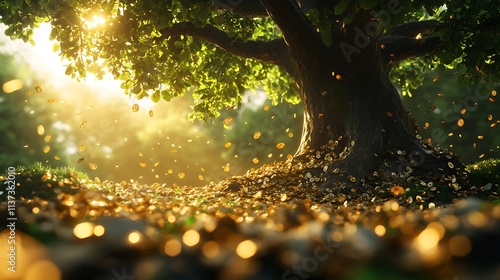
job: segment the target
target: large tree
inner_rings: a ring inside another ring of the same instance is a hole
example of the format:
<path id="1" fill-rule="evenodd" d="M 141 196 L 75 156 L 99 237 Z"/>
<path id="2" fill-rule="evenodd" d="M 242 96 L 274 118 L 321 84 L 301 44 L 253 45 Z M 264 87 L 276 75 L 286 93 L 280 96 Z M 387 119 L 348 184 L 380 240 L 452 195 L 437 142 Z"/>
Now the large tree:
<path id="1" fill-rule="evenodd" d="M 304 118 L 302 141 L 293 159 L 296 164 L 321 160 L 322 164 L 306 165 L 319 180 L 323 189 L 339 191 L 348 183 L 355 186 L 371 178 L 375 170 L 398 174 L 442 176 L 463 176 L 463 166 L 453 154 L 439 151 L 421 143 L 412 120 L 403 106 L 399 94 L 388 76 L 406 60 L 422 56 L 429 65 L 455 67 L 460 80 L 466 83 L 482 80 L 498 82 L 500 68 L 498 58 L 500 48 L 498 4 L 496 0 L 475 1 L 459 0 L 450 1 L 364 0 L 175 0 L 168 1 L 136 0 L 79 1 L 75 0 L 17 1 L 0 2 L 1 21 L 8 26 L 7 35 L 29 40 L 33 29 L 43 21 L 50 21 L 52 28 L 51 38 L 58 41 L 63 58 L 69 61 L 67 74 L 83 78 L 89 70 L 101 77 L 106 71 L 123 80 L 123 87 L 127 93 L 157 101 L 162 98 L 168 101 L 177 96 L 192 92 L 195 99 L 192 117 L 206 120 L 215 117 L 222 108 L 239 104 L 246 90 L 262 87 L 273 101 L 303 102 Z M 409 75 L 395 75 L 405 87 L 411 82 L 403 79 Z"/>

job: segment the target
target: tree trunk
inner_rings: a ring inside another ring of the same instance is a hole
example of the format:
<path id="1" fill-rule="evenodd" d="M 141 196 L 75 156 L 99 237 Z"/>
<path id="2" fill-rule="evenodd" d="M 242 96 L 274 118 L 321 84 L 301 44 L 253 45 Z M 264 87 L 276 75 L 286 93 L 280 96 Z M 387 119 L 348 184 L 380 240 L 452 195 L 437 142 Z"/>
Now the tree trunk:
<path id="1" fill-rule="evenodd" d="M 339 1 L 308 1 L 312 6 L 307 8 L 301 7 L 293 0 L 260 0 L 281 31 L 287 48 L 287 56 L 281 59 L 281 67 L 291 75 L 297 85 L 304 107 L 304 126 L 301 144 L 294 158 L 297 164 L 305 162 L 314 176 L 322 178 L 322 189 L 337 192 L 347 190 L 346 186 L 359 186 L 368 181 L 377 179 L 375 175 L 391 176 L 401 178 L 411 176 L 429 176 L 434 178 L 444 176 L 462 176 L 464 167 L 458 158 L 451 154 L 424 146 L 419 140 L 413 122 L 403 106 L 399 94 L 388 78 L 391 62 L 395 63 L 413 55 L 421 55 L 422 48 L 428 51 L 427 40 L 417 41 L 414 36 L 430 28 L 425 25 L 406 25 L 392 33 L 399 40 L 386 40 L 382 46 L 378 19 L 368 12 L 359 12 L 348 24 L 344 24 L 345 14 L 337 15 L 329 14 L 329 31 L 333 43 L 330 47 L 324 44 L 317 27 L 306 18 L 305 14 L 309 8 L 314 8 L 318 11 L 334 10 Z M 412 43 L 401 47 L 395 42 L 408 42 Z M 397 7 L 391 6 L 391 12 L 397 13 Z M 410 51 L 410 46 L 420 51 Z M 384 50 L 384 60 L 380 53 Z M 395 182 L 389 178 L 388 182 Z"/>
<path id="2" fill-rule="evenodd" d="M 383 67 L 378 41 L 372 39 L 369 44 L 358 55 L 347 58 L 340 48 L 329 48 L 319 45 L 307 53 L 295 56 L 296 74 L 295 79 L 299 89 L 304 107 L 304 125 L 301 143 L 295 157 L 296 161 L 321 160 L 322 164 L 312 171 L 323 178 L 322 189 L 337 192 L 360 186 L 371 179 L 377 179 L 372 176 L 375 171 L 381 171 L 386 176 L 405 174 L 432 177 L 444 175 L 459 176 L 463 175 L 463 164 L 451 154 L 446 155 L 423 145 L 417 137 L 416 127 L 402 103 L 399 93 L 391 83 Z"/>

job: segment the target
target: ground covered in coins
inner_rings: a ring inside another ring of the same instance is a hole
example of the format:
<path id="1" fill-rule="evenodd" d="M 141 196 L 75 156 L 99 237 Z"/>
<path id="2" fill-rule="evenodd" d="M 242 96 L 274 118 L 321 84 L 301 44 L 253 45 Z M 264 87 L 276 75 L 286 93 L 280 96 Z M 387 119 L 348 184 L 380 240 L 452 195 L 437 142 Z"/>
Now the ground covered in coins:
<path id="1" fill-rule="evenodd" d="M 292 173 L 286 162 L 273 164 L 224 181 L 201 187 L 168 186 L 160 184 L 144 185 L 134 181 L 112 182 L 96 178 L 91 180 L 69 170 L 54 170 L 40 166 L 20 168 L 16 174 L 15 200 L 8 197 L 8 192 L 0 194 L 0 218 L 8 224 L 0 232 L 2 259 L 1 279 L 116 279 L 428 279 L 500 279 L 500 248 L 499 161 L 492 160 L 469 165 L 470 181 L 459 183 L 452 180 L 434 182 L 406 177 L 406 184 L 387 183 L 341 195 L 321 194 L 314 186 L 315 178 L 297 168 L 293 177 L 288 177 L 277 171 L 288 168 L 287 175 Z M 10 180 L 5 176 L 0 179 L 4 182 Z"/>

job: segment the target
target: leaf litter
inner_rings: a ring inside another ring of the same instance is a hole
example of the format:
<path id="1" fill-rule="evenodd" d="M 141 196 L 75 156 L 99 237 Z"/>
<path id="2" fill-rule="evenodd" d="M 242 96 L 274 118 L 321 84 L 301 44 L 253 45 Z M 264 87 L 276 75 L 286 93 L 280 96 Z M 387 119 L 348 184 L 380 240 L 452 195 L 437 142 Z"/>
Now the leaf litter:
<path id="1" fill-rule="evenodd" d="M 218 279 L 239 279 L 246 278 L 300 276 L 294 267 L 304 269 L 314 261 L 316 269 L 304 270 L 311 279 L 353 279 L 353 266 L 373 270 L 374 264 L 387 267 L 394 278 L 412 275 L 414 279 L 442 279 L 454 277 L 471 277 L 480 269 L 486 278 L 496 273 L 496 267 L 489 252 L 498 250 L 498 233 L 500 229 L 500 206 L 465 197 L 487 191 L 491 195 L 497 195 L 491 185 L 465 192 L 451 179 L 440 184 L 425 181 L 413 182 L 420 186 L 382 184 L 371 188 L 367 185 L 360 195 L 350 189 L 346 194 L 335 195 L 319 193 L 320 175 L 307 171 L 330 157 L 325 157 L 321 160 L 298 163 L 291 160 L 270 164 L 218 183 L 214 182 L 202 187 L 157 184 L 145 185 L 135 181 L 113 182 L 97 178 L 77 184 L 79 191 L 72 194 L 59 191 L 55 200 L 46 200 L 35 197 L 16 200 L 20 228 L 34 236 L 51 236 L 59 241 L 39 244 L 52 253 L 50 259 L 61 271 L 65 279 L 84 279 L 77 276 L 84 270 L 95 279 L 105 279 L 113 268 L 128 267 L 130 271 L 136 271 L 146 264 L 149 268 L 146 272 L 134 275 L 139 279 L 166 279 L 174 274 L 183 279 L 187 277 L 205 277 L 208 270 Z M 437 198 L 446 188 L 452 195 L 452 200 L 448 205 Z M 69 261 L 66 257 L 82 245 L 87 248 Z M 7 202 L 0 203 L 0 213 L 7 214 Z M 185 263 L 179 267 L 168 266 L 171 261 Z M 114 265 L 110 267 L 108 261 L 111 257 Z M 53 180 L 47 177 L 45 183 Z"/>

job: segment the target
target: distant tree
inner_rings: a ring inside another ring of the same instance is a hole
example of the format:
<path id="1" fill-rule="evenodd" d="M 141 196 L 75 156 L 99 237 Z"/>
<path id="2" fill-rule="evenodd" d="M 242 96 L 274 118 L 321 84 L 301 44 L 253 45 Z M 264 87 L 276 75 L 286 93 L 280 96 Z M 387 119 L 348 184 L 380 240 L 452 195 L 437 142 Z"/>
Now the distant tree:
<path id="1" fill-rule="evenodd" d="M 47 99 L 43 100 L 36 98 L 38 94 L 35 89 L 36 85 L 23 83 L 28 79 L 30 71 L 29 67 L 22 63 L 13 59 L 12 55 L 5 53 L 0 53 L 0 64 L 2 67 L 0 70 L 0 84 L 3 88 L 0 94 L 0 117 L 2 121 L 0 125 L 0 173 L 2 173 L 9 167 L 16 167 L 19 165 L 30 165 L 37 161 L 44 162 L 50 161 L 53 166 L 63 166 L 67 164 L 66 158 L 63 154 L 64 146 L 57 142 L 54 137 L 55 129 L 51 126 L 57 121 L 48 109 Z M 37 127 L 43 125 L 43 131 Z M 54 155 L 60 155 L 56 161 Z M 30 80 L 37 74 L 33 74 L 29 79 Z"/>
<path id="2" fill-rule="evenodd" d="M 413 95 L 411 98 L 403 98 L 404 103 L 418 122 L 422 136 L 425 142 L 429 139 L 435 144 L 445 148 L 450 148 L 459 155 L 463 161 L 468 163 L 482 159 L 500 157 L 500 131 L 499 106 L 492 95 L 483 91 L 485 86 L 483 83 L 466 86 L 455 82 L 454 75 L 454 70 L 441 70 L 435 69 L 426 73 L 422 86 L 412 91 Z M 495 92 L 500 91 L 500 87 L 496 87 Z"/>
<path id="3" fill-rule="evenodd" d="M 397 73 L 408 58 L 425 57 L 427 65 L 456 67 L 459 80 L 466 84 L 479 80 L 498 81 L 500 76 L 498 57 L 500 49 L 498 1 L 360 0 L 258 0 L 124 1 L 61 1 L 4 1 L 0 3 L 1 21 L 8 26 L 7 35 L 29 41 L 34 28 L 41 22 L 48 21 L 52 24 L 51 38 L 59 41 L 62 56 L 71 62 L 66 71 L 69 75 L 83 77 L 91 70 L 101 77 L 106 71 L 123 80 L 123 89 L 138 97 L 166 101 L 192 91 L 195 99 L 192 117 L 206 120 L 216 116 L 221 108 L 240 104 L 244 91 L 260 87 L 268 93 L 271 100 L 301 101 L 304 107 L 304 128 L 301 142 L 294 158 L 296 162 L 313 160 L 317 156 L 337 159 L 324 166 L 317 166 L 317 174 L 322 173 L 322 189 L 341 190 L 345 184 L 357 185 L 379 167 L 387 167 L 388 173 L 412 170 L 413 175 L 437 176 L 463 176 L 463 166 L 454 155 L 434 151 L 420 141 L 413 123 L 402 103 L 398 92 L 389 79 L 389 72 L 407 88 L 413 83 Z"/>

